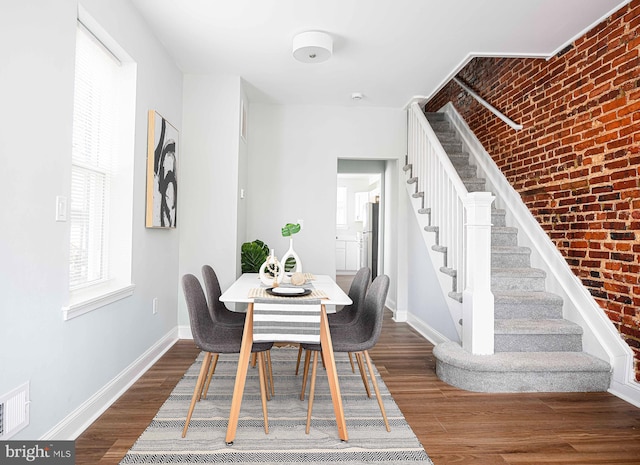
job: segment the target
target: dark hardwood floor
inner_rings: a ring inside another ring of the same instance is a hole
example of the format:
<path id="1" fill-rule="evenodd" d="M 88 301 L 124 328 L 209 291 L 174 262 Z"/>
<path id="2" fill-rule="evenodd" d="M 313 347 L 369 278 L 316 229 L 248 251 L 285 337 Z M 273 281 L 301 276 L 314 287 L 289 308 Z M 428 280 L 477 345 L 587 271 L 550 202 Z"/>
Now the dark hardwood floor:
<path id="1" fill-rule="evenodd" d="M 370 353 L 388 388 L 423 446 L 436 465 L 462 464 L 477 465 L 517 465 L 564 464 L 582 465 L 623 464 L 640 464 L 640 409 L 608 393 L 554 393 L 486 394 L 463 391 L 443 383 L 435 376 L 435 361 L 432 354 L 432 345 L 406 324 L 394 322 L 387 311 L 379 343 Z M 117 464 L 150 422 L 159 408 L 198 353 L 192 341 L 180 340 L 111 407 L 76 440 L 76 464 Z"/>

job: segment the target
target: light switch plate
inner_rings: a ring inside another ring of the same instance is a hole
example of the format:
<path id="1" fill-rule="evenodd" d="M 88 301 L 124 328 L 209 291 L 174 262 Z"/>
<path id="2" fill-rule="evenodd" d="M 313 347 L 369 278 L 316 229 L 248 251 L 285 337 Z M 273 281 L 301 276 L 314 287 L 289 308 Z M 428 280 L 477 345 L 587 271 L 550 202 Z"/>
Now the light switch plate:
<path id="1" fill-rule="evenodd" d="M 63 222 L 67 221 L 67 197 L 63 196 L 56 196 L 56 221 Z"/>

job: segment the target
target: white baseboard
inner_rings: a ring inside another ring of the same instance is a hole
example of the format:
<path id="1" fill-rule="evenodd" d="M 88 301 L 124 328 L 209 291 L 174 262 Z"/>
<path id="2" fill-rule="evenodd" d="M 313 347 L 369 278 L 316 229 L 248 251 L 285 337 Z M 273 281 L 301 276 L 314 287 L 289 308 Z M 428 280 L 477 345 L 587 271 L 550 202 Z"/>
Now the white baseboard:
<path id="1" fill-rule="evenodd" d="M 623 384 L 613 380 L 610 387 L 609 392 L 614 395 L 639 408 L 640 408 L 640 383 L 630 380 Z"/>
<path id="2" fill-rule="evenodd" d="M 174 328 L 107 384 L 40 438 L 42 440 L 74 440 L 102 414 L 109 407 L 137 380 L 178 340 L 178 328 Z"/>
<path id="3" fill-rule="evenodd" d="M 181 325 L 183 326 L 178 326 L 178 339 L 193 339 L 193 336 L 191 330 L 190 325 Z"/>
<path id="4" fill-rule="evenodd" d="M 408 320 L 408 313 L 406 310 L 404 311 L 397 310 L 393 312 L 393 320 L 396 322 L 407 322 Z"/>
<path id="5" fill-rule="evenodd" d="M 425 322 L 409 312 L 408 316 L 407 323 L 430 342 L 435 345 L 440 343 L 449 341 L 450 339 L 440 333 Z"/>

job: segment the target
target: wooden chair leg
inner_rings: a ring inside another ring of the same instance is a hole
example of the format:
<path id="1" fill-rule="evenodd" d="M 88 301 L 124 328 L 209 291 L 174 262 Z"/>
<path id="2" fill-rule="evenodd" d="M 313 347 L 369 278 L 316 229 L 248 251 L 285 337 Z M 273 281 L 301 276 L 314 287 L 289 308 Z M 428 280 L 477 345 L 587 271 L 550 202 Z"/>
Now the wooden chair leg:
<path id="1" fill-rule="evenodd" d="M 186 435 L 196 402 L 199 400 L 211 361 L 212 355 L 210 352 L 206 352 L 204 357 L 194 391 L 192 397 L 189 409 L 187 415 L 184 428 L 183 427 L 182 437 L 184 438 Z"/>
<path id="2" fill-rule="evenodd" d="M 355 373 L 355 369 L 353 359 L 351 351 L 350 353 L 349 351 L 348 356 L 352 370 L 352 373 Z"/>
<path id="3" fill-rule="evenodd" d="M 255 368 L 257 359 L 257 353 L 252 353 L 251 356 L 251 366 Z"/>
<path id="4" fill-rule="evenodd" d="M 266 376 L 265 363 L 265 359 L 264 352 L 259 352 L 257 355 L 257 362 L 259 373 L 260 388 L 264 423 L 265 434 L 268 434 L 269 430 L 268 423 L 267 398 Z"/>
<path id="5" fill-rule="evenodd" d="M 268 350 L 265 355 L 266 355 L 268 372 L 268 377 L 270 388 L 271 396 L 267 398 L 270 400 L 270 398 L 275 396 L 273 374 L 270 349 Z"/>
<path id="6" fill-rule="evenodd" d="M 302 388 L 300 396 L 300 400 L 304 400 L 307 380 L 308 376 L 308 372 L 310 359 L 311 351 L 307 350 L 305 354 L 305 358 L 303 374 Z"/>
<path id="7" fill-rule="evenodd" d="M 314 350 L 313 359 L 312 377 L 311 381 L 308 405 L 306 428 L 305 433 L 309 434 L 310 430 L 310 426 L 312 413 L 313 404 L 315 389 L 316 378 L 317 372 L 318 352 Z"/>
<path id="8" fill-rule="evenodd" d="M 262 367 L 264 374 L 265 390 L 266 400 L 269 401 L 271 400 L 271 390 L 269 382 L 268 359 L 267 357 L 268 351 L 257 354 L 257 363 L 262 365 Z"/>
<path id="9" fill-rule="evenodd" d="M 299 372 L 299 368 L 301 359 L 302 352 L 303 350 L 301 345 L 299 345 L 298 353 L 297 358 L 296 368 L 295 375 L 297 376 Z"/>
<path id="10" fill-rule="evenodd" d="M 219 357 L 219 354 L 216 353 L 213 358 L 213 359 L 207 378 L 206 383 L 204 387 L 203 392 L 201 395 L 201 399 L 204 398 L 206 399 L 209 387 L 216 368 Z"/>
<path id="11" fill-rule="evenodd" d="M 369 386 L 363 360 L 362 359 L 362 353 L 360 352 L 355 353 L 358 365 L 361 376 L 367 395 L 370 399 L 371 396 L 371 392 Z"/>
<path id="12" fill-rule="evenodd" d="M 384 407 L 383 403 L 378 387 L 374 372 L 371 361 L 368 353 L 365 349 L 364 354 L 368 367 L 374 389 L 378 402 L 384 421 L 387 431 L 390 432 L 390 428 Z"/>

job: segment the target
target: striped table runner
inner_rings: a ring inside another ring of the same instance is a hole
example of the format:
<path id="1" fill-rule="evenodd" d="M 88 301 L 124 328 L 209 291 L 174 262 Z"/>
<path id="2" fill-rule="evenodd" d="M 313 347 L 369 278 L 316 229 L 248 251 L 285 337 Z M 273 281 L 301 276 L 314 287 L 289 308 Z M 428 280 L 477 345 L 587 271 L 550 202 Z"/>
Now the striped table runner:
<path id="1" fill-rule="evenodd" d="M 253 308 L 253 342 L 279 342 L 320 343 L 320 336 L 321 303 L 319 299 L 309 299 L 287 298 L 267 299 L 255 298 Z"/>

